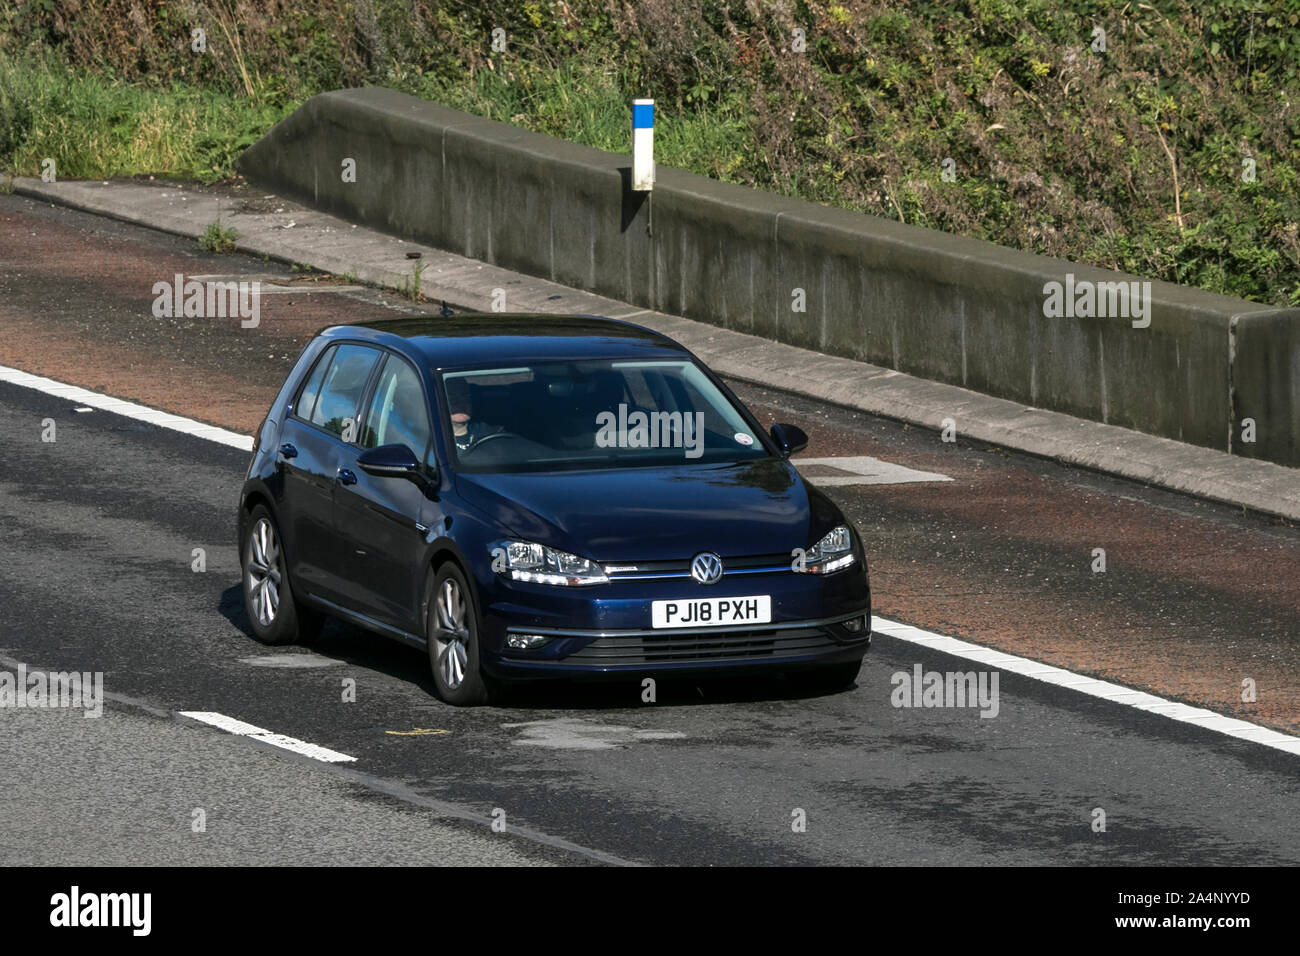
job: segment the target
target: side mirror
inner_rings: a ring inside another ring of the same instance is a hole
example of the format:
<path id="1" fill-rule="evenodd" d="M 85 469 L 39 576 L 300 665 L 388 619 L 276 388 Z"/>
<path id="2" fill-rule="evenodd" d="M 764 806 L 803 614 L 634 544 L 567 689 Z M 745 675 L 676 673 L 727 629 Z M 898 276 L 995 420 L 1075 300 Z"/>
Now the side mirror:
<path id="1" fill-rule="evenodd" d="M 419 463 L 411 449 L 405 445 L 399 443 L 376 447 L 363 452 L 357 459 L 357 463 L 366 473 L 380 477 L 402 477 L 416 479 L 420 478 Z"/>
<path id="2" fill-rule="evenodd" d="M 773 424 L 770 430 L 771 437 L 784 456 L 788 456 L 799 452 L 806 448 L 809 440 L 807 434 L 801 429 L 796 426 L 788 424 Z"/>

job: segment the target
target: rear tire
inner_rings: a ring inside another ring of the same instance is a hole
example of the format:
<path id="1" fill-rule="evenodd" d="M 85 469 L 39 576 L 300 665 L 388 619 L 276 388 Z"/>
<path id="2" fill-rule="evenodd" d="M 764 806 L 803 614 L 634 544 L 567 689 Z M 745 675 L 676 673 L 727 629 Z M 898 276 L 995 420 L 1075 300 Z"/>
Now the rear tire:
<path id="1" fill-rule="evenodd" d="M 480 632 L 477 612 L 465 575 L 455 563 L 448 561 L 434 574 L 431 570 L 425 613 L 429 660 L 438 696 L 451 706 L 475 706 L 489 703 L 496 688 L 494 684 L 482 671 L 480 664 Z"/>
<path id="2" fill-rule="evenodd" d="M 270 645 L 309 644 L 320 634 L 324 621 L 324 615 L 299 603 L 293 593 L 287 572 L 287 563 L 278 527 L 267 508 L 259 503 L 250 513 L 242 546 L 242 588 L 245 610 L 255 637 L 263 643 Z"/>

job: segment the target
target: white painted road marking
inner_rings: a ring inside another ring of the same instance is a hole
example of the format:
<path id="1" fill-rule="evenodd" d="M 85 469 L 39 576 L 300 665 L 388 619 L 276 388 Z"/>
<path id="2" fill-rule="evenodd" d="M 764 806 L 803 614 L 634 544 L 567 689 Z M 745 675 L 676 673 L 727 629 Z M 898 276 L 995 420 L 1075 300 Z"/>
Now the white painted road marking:
<path id="1" fill-rule="evenodd" d="M 247 274 L 231 274 L 225 275 L 207 274 L 205 275 L 190 275 L 185 278 L 206 284 L 211 283 L 258 283 L 257 289 L 261 295 L 276 294 L 342 293 L 364 290 L 365 286 L 355 285 L 333 285 L 309 281 L 290 284 L 282 284 L 282 276 Z"/>
<path id="2" fill-rule="evenodd" d="M 517 746 L 535 746 L 549 749 L 604 750 L 646 741 L 686 739 L 684 733 L 673 731 L 639 730 L 621 725 L 604 724 L 580 718 L 559 718 L 547 720 L 502 724 L 503 729 L 522 729 L 521 737 L 512 742 Z"/>
<path id="3" fill-rule="evenodd" d="M 945 482 L 954 480 L 946 475 L 921 471 L 867 456 L 845 456 L 843 457 L 805 458 L 790 459 L 800 473 L 816 485 L 824 487 L 836 486 L 928 482 Z M 818 466 L 851 473 L 847 475 L 818 475 L 819 468 L 807 466 Z"/>
<path id="4" fill-rule="evenodd" d="M 355 762 L 357 758 L 287 736 L 269 731 L 219 713 L 211 712 L 179 712 L 179 715 L 219 728 L 235 735 L 247 737 L 324 762 L 335 763 Z"/>
<path id="5" fill-rule="evenodd" d="M 309 652 L 271 655 L 261 655 L 252 657 L 240 658 L 239 662 L 258 667 L 296 669 L 328 667 L 342 665 L 344 661 Z"/>
<path id="6" fill-rule="evenodd" d="M 1289 753 L 1300 755 L 1300 738 L 1289 735 L 1242 720 L 1221 715 L 1209 710 L 1171 701 L 1132 688 L 1079 675 L 1067 670 L 879 617 L 873 617 L 873 631 L 978 663 L 988 667 L 1022 675 L 1125 706 L 1150 712 Z"/>
<path id="7" fill-rule="evenodd" d="M 1175 702 L 1117 684 L 1096 680 L 1059 668 L 875 616 L 872 629 L 889 636 L 1124 705 L 1153 713 L 1300 756 L 1300 738 L 1247 722 Z M 190 434 L 251 452 L 253 438 L 10 368 L 0 365 L 0 380 Z M 949 476 L 917 471 L 868 457 L 794 459 L 796 465 L 823 465 L 859 473 L 860 477 L 813 478 L 820 485 L 890 483 L 901 481 L 951 481 Z M 356 758 L 266 731 L 219 714 L 182 711 L 182 715 L 328 762 L 351 762 Z M 568 728 L 570 744 L 583 736 L 579 728 Z M 889 469 L 919 477 L 887 478 Z M 545 746 L 543 734 L 521 743 Z M 558 741 L 566 739 L 561 731 L 552 738 Z"/>
<path id="8" fill-rule="evenodd" d="M 253 438 L 221 428 L 126 401 L 0 365 L 0 381 L 34 389 L 74 403 L 115 413 L 135 420 L 147 422 L 161 427 L 210 440 L 250 452 L 253 446 Z"/>

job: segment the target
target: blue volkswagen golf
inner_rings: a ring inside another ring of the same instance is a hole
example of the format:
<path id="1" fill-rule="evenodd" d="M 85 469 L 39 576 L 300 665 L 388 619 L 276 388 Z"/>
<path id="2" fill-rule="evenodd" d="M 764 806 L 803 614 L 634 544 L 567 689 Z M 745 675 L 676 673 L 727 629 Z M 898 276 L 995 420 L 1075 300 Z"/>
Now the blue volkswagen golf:
<path id="1" fill-rule="evenodd" d="M 587 316 L 466 314 L 395 319 L 326 329 L 305 348 L 258 431 L 238 515 L 245 607 L 255 636 L 272 644 L 310 641 L 328 614 L 427 651 L 439 696 L 453 706 L 483 703 L 505 682 L 543 678 L 679 676 L 780 671 L 815 688 L 834 689 L 852 684 L 870 643 L 870 594 L 862 541 L 836 505 L 802 478 L 787 458 L 808 443 L 800 428 L 777 424 L 768 433 L 715 375 L 681 345 L 658 333 L 626 322 Z"/>

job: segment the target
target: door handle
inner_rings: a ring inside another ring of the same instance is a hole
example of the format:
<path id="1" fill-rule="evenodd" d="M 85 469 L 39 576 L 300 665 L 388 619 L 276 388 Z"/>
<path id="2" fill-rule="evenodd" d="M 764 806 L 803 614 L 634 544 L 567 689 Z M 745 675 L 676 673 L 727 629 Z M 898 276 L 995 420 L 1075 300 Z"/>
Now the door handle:
<path id="1" fill-rule="evenodd" d="M 279 446 L 279 452 L 285 459 L 292 459 L 298 456 L 298 451 L 294 445 L 286 442 Z"/>
<path id="2" fill-rule="evenodd" d="M 337 478 L 340 483 L 344 485 L 353 485 L 357 483 L 357 476 L 351 470 L 344 468 L 339 468 L 337 472 Z"/>

